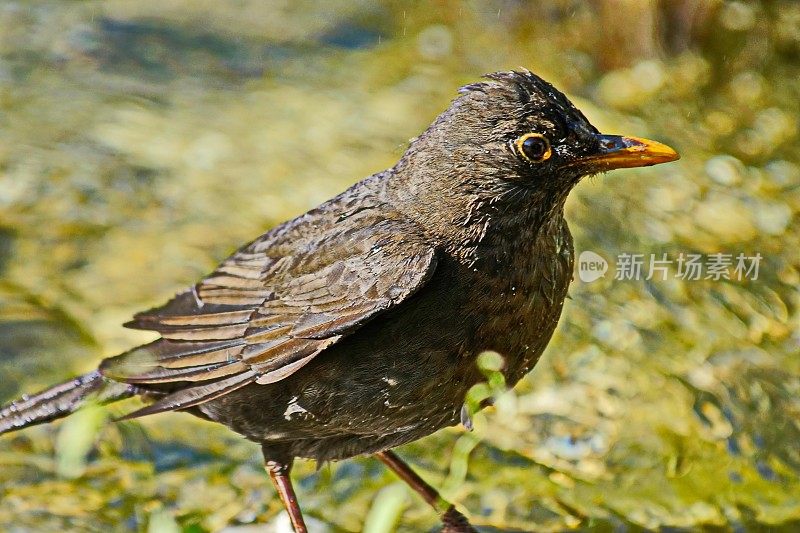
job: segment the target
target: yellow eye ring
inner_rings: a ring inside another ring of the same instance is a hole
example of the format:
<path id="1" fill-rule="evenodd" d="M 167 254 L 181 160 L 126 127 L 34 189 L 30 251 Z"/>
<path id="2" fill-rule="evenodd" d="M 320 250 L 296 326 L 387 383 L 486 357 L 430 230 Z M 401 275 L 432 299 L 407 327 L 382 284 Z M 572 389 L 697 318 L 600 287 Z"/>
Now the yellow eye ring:
<path id="1" fill-rule="evenodd" d="M 520 156 L 529 162 L 538 163 L 542 162 L 548 159 L 552 156 L 552 151 L 551 146 L 548 140 L 544 135 L 537 133 L 527 133 L 518 138 L 515 142 L 516 149 Z"/>

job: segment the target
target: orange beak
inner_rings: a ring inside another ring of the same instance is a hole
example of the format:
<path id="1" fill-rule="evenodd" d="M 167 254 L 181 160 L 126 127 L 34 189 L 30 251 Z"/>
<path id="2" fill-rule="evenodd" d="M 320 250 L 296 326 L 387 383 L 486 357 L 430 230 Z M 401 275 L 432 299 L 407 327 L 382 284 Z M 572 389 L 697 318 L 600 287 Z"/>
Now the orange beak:
<path id="1" fill-rule="evenodd" d="M 644 167 L 674 161 L 680 158 L 679 154 L 667 145 L 651 140 L 633 137 L 606 135 L 597 135 L 600 145 L 599 151 L 576 160 L 574 164 L 588 165 L 601 171 L 623 168 Z"/>

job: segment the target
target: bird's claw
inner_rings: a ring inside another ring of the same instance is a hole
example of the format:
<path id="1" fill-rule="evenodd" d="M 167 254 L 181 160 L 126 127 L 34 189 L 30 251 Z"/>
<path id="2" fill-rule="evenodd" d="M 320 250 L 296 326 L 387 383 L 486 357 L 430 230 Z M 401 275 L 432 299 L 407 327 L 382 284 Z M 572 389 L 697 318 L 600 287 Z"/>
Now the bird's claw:
<path id="1" fill-rule="evenodd" d="M 470 524 L 465 516 L 456 510 L 455 506 L 451 506 L 442 516 L 443 527 L 440 533 L 478 533 L 476 529 Z"/>

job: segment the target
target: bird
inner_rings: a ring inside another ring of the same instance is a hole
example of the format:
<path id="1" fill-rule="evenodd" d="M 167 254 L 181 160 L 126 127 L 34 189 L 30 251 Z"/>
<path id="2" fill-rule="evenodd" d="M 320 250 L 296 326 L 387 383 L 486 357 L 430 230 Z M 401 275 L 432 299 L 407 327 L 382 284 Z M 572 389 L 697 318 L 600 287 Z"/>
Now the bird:
<path id="1" fill-rule="evenodd" d="M 664 144 L 643 138 L 601 134 L 561 91 L 527 69 L 492 73 L 460 89 L 451 104 L 415 139 L 394 166 L 368 177 L 315 208 L 264 233 L 225 259 L 213 272 L 160 307 L 136 314 L 126 327 L 157 332 L 159 339 L 101 361 L 96 370 L 0 407 L 0 434 L 64 417 L 90 402 L 109 403 L 139 395 L 146 405 L 119 417 L 124 420 L 178 410 L 225 426 L 261 447 L 265 468 L 297 533 L 307 530 L 290 474 L 296 458 L 313 459 L 319 464 L 365 455 L 375 456 L 413 488 L 439 514 L 446 531 L 474 531 L 464 515 L 412 470 L 393 449 L 449 426 L 469 423 L 464 400 L 470 388 L 486 379 L 475 361 L 487 349 L 503 355 L 502 375 L 512 387 L 536 365 L 557 325 L 574 271 L 574 246 L 564 215 L 566 197 L 584 177 L 615 169 L 647 166 L 678 160 L 678 152 Z"/>

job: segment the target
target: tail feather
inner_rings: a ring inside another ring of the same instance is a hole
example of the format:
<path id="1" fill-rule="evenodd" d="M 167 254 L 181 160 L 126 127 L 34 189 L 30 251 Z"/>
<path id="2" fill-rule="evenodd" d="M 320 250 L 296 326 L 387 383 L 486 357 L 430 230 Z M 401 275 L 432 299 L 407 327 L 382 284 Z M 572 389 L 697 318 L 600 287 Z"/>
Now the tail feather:
<path id="1" fill-rule="evenodd" d="M 135 386 L 111 381 L 103 377 L 99 371 L 94 371 L 60 384 L 32 396 L 25 396 L 7 405 L 0 408 L 0 434 L 21 429 L 30 426 L 51 421 L 71 414 L 89 401 L 108 403 L 129 397 L 136 393 Z"/>

